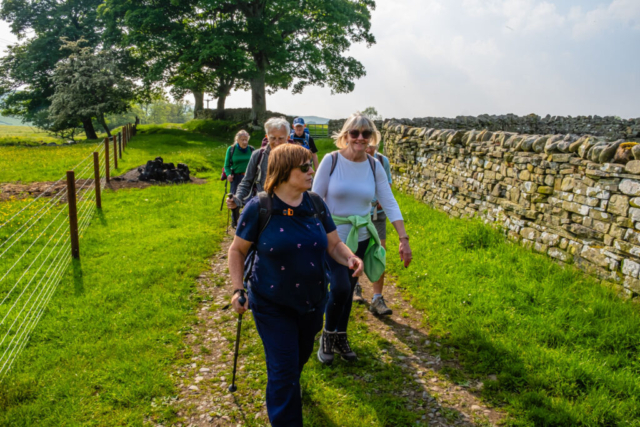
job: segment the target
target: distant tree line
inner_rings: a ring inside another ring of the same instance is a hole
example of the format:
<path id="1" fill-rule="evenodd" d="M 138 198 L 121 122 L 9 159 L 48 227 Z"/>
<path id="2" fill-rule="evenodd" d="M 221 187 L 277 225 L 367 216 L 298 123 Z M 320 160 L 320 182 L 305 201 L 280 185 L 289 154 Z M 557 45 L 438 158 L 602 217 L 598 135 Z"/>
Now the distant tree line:
<path id="1" fill-rule="evenodd" d="M 207 92 L 217 99 L 217 114 L 223 119 L 226 100 L 232 90 L 252 90 L 252 123 L 261 123 L 266 112 L 266 95 L 285 88 L 299 94 L 309 85 L 327 86 L 335 93 L 348 93 L 354 89 L 354 81 L 365 75 L 364 65 L 346 53 L 353 43 L 374 44 L 375 40 L 370 31 L 371 12 L 375 7 L 374 0 L 156 0 L 150 2 L 123 0 L 63 0 L 59 1 L 11 0 L 0 3 L 0 17 L 10 23 L 12 32 L 19 40 L 0 61 L 0 109 L 4 115 L 20 116 L 23 120 L 53 131 L 82 126 L 88 138 L 96 138 L 95 126 L 102 126 L 108 134 L 112 121 L 108 117 L 123 117 L 139 105 L 155 105 L 150 114 L 161 114 L 165 89 L 169 88 L 174 99 L 181 100 L 189 93 L 194 97 L 193 115 L 204 108 L 204 97 Z"/>

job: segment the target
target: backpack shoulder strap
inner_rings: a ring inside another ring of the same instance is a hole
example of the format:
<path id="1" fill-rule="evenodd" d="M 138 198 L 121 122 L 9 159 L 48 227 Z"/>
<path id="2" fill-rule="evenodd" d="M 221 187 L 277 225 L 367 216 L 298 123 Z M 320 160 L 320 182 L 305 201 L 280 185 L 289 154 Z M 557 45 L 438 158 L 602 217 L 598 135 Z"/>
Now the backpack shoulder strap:
<path id="1" fill-rule="evenodd" d="M 367 157 L 371 168 L 374 175 L 374 179 L 375 179 L 376 163 L 374 158 L 368 154 L 367 153 Z"/>
<path id="2" fill-rule="evenodd" d="M 380 153 L 376 153 L 376 157 L 379 162 L 384 165 L 383 157 Z"/>
<path id="3" fill-rule="evenodd" d="M 230 168 L 233 174 L 233 157 L 235 150 L 236 146 L 235 142 L 231 147 L 229 153 L 229 162 Z"/>
<path id="4" fill-rule="evenodd" d="M 307 191 L 310 197 L 315 211 L 319 218 L 324 222 L 327 216 L 327 214 L 324 203 L 321 197 L 316 193 L 311 191 Z"/>
<path id="5" fill-rule="evenodd" d="M 332 162 L 329 176 L 331 176 L 333 173 L 337 164 L 338 156 L 338 151 L 335 151 L 331 153 L 331 162 Z"/>
<path id="6" fill-rule="evenodd" d="M 271 210 L 272 201 L 271 196 L 267 192 L 263 191 L 258 193 L 259 200 L 259 204 L 258 231 L 258 239 L 270 221 L 272 208 Z"/>
<path id="7" fill-rule="evenodd" d="M 255 149 L 253 146 L 249 145 L 248 146 L 248 147 L 251 153 L 253 153 L 253 152 Z"/>

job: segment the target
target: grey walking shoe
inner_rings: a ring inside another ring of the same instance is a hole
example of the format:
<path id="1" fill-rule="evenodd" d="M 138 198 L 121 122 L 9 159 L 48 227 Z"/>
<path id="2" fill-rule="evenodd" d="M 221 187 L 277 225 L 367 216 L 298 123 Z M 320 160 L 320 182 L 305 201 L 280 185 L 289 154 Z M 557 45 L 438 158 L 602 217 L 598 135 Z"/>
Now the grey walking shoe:
<path id="1" fill-rule="evenodd" d="M 384 299 L 385 298 L 381 296 L 373 300 L 369 306 L 369 310 L 374 314 L 379 315 L 390 315 L 392 314 L 392 310 L 386 306 Z"/>
<path id="2" fill-rule="evenodd" d="M 356 283 L 353 298 L 353 302 L 361 303 L 361 304 L 365 302 L 365 300 L 363 296 L 362 295 L 362 290 L 361 286 L 358 281 L 358 283 Z"/>
<path id="3" fill-rule="evenodd" d="M 349 361 L 353 361 L 357 360 L 357 356 L 355 352 L 352 351 L 349 344 L 346 332 L 338 332 L 336 340 L 334 344 L 334 349 L 335 353 L 340 355 L 344 360 Z"/>
<path id="4" fill-rule="evenodd" d="M 328 332 L 324 329 L 320 339 L 320 345 L 317 354 L 317 356 L 320 362 L 326 365 L 331 365 L 334 359 L 334 352 L 336 337 L 336 332 Z"/>

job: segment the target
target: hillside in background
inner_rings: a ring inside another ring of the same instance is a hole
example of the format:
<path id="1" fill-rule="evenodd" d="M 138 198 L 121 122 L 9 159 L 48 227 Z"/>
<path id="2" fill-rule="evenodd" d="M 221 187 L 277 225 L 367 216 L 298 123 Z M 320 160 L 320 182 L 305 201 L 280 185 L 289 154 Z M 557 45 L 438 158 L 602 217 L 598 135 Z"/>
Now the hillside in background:
<path id="1" fill-rule="evenodd" d="M 20 119 L 15 117 L 7 116 L 0 115 L 0 125 L 19 126 L 29 126 L 29 124 L 27 123 L 23 123 Z"/>
<path id="2" fill-rule="evenodd" d="M 327 124 L 330 120 L 331 119 L 314 116 L 301 116 L 305 121 L 306 124 Z"/>

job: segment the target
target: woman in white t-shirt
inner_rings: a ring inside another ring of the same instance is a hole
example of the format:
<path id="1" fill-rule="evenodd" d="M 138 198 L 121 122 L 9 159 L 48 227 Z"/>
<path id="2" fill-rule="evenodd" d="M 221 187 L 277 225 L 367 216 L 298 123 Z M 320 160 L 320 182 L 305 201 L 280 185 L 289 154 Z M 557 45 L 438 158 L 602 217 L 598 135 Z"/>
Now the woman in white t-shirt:
<path id="1" fill-rule="evenodd" d="M 385 254 L 370 216 L 371 200 L 377 199 L 386 213 L 388 218 L 400 236 L 399 254 L 406 268 L 411 261 L 412 255 L 401 212 L 389 186 L 387 177 L 383 167 L 365 152 L 368 145 L 377 143 L 378 133 L 375 124 L 367 117 L 358 112 L 346 120 L 341 131 L 333 136 L 339 150 L 324 157 L 314 179 L 313 190 L 324 199 L 337 226 L 338 235 L 356 255 L 365 261 L 365 272 L 371 282 L 377 281 L 384 270 Z M 349 270 L 329 259 L 331 270 L 331 281 L 329 298 L 325 312 L 325 324 L 318 353 L 319 360 L 325 364 L 332 364 L 334 357 L 334 353 L 349 361 L 357 359 L 356 354 L 351 350 L 346 334 L 352 302 L 352 296 L 358 279 L 349 275 Z"/>

